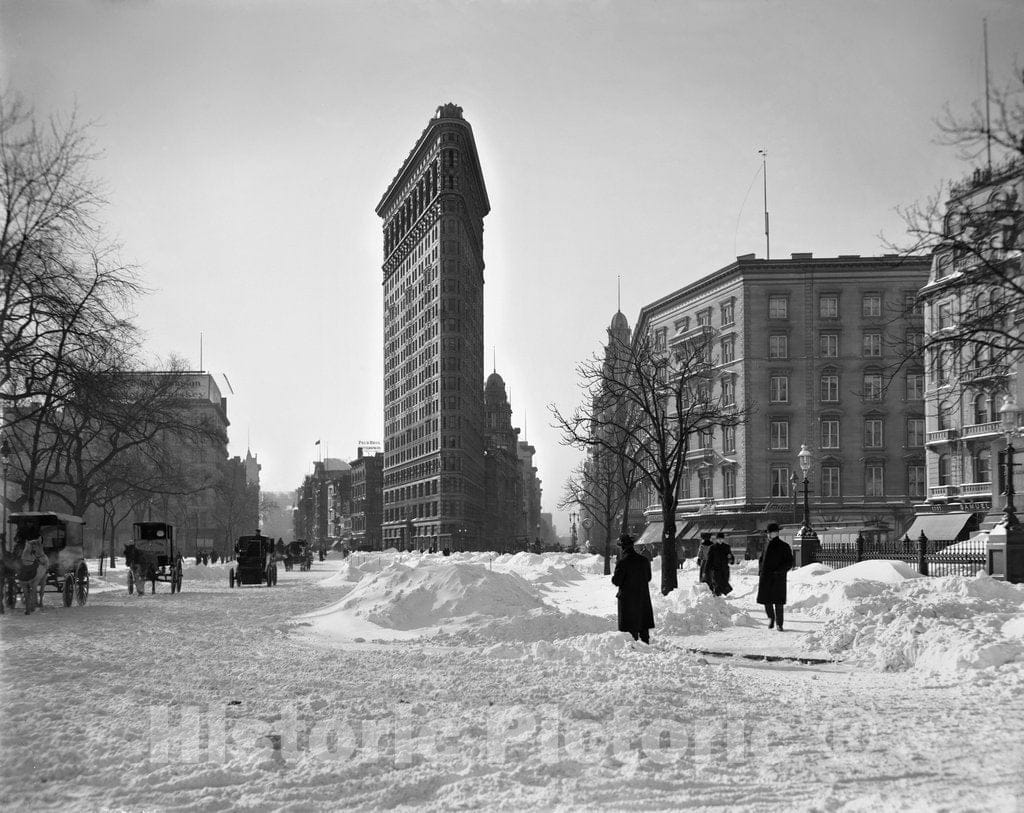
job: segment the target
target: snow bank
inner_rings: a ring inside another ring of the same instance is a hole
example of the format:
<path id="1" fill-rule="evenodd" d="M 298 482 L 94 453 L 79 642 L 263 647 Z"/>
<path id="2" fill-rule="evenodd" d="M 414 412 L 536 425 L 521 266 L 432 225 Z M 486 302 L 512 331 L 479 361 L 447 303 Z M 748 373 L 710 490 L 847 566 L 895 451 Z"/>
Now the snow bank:
<path id="1" fill-rule="evenodd" d="M 437 627 L 454 620 L 477 616 L 505 618 L 522 615 L 545 606 L 534 587 L 516 574 L 495 572 L 480 564 L 419 561 L 415 566 L 394 562 L 379 572 L 362 578 L 344 600 L 314 615 L 322 617 L 333 612 L 345 612 L 385 628 L 404 630 Z"/>
<path id="2" fill-rule="evenodd" d="M 806 646 L 844 655 L 845 660 L 884 670 L 916 669 L 978 680 L 991 679 L 1001 673 L 1024 677 L 1024 585 L 1011 585 L 982 575 L 975 577 L 909 578 L 889 584 L 844 579 L 848 589 L 844 598 L 849 604 L 826 623 L 821 631 L 807 635 Z"/>
<path id="3" fill-rule="evenodd" d="M 855 606 L 857 602 L 883 593 L 891 586 L 901 584 L 909 580 L 924 579 L 914 567 L 903 562 L 883 560 L 868 560 L 846 567 L 833 569 L 821 564 L 807 565 L 790 573 L 787 586 L 788 610 L 815 616 L 832 615 Z"/>
<path id="4" fill-rule="evenodd" d="M 689 585 L 682 584 L 667 597 L 655 596 L 653 603 L 659 631 L 664 634 L 696 635 L 735 626 L 756 627 L 762 625 L 736 607 L 726 597 L 714 596 L 705 584 L 694 583 Z"/>

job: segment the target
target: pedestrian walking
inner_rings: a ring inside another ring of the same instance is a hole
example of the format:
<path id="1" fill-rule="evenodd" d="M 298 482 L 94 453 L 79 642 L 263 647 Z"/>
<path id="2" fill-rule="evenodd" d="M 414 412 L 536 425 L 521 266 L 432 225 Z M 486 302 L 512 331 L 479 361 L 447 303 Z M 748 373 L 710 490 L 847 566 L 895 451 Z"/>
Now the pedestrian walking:
<path id="1" fill-rule="evenodd" d="M 783 608 L 786 602 L 787 574 L 794 564 L 794 559 L 791 547 L 778 536 L 779 525 L 771 522 L 766 528 L 769 538 L 759 560 L 759 580 L 756 602 L 765 605 L 766 613 L 770 621 L 769 629 L 774 628 L 781 632 L 784 628 L 784 613 Z"/>
<path id="2" fill-rule="evenodd" d="M 626 534 L 621 536 L 618 544 L 622 551 L 622 555 L 616 565 L 612 580 L 613 585 L 617 586 L 618 624 L 619 631 L 629 632 L 635 640 L 639 639 L 649 644 L 649 630 L 654 627 L 653 610 L 648 586 L 651 579 L 651 568 L 649 560 L 635 551 L 633 538 Z"/>
<path id="3" fill-rule="evenodd" d="M 729 581 L 730 571 L 730 565 L 735 563 L 735 558 L 730 547 L 725 540 L 725 533 L 718 533 L 715 541 L 710 547 L 707 554 L 706 569 L 707 582 L 715 596 L 727 595 L 733 590 Z"/>
<path id="4" fill-rule="evenodd" d="M 697 563 L 699 571 L 699 583 L 709 583 L 707 576 L 707 559 L 712 543 L 710 534 L 703 534 L 697 553 Z"/>

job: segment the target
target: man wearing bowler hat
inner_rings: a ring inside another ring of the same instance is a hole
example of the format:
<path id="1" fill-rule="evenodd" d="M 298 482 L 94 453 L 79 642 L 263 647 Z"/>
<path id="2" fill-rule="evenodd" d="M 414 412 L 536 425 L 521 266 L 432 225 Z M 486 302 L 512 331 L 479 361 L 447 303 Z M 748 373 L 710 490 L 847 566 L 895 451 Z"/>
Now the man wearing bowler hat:
<path id="1" fill-rule="evenodd" d="M 794 557 L 790 546 L 779 537 L 779 525 L 771 522 L 766 528 L 769 538 L 759 560 L 759 578 L 756 602 L 764 605 L 770 622 L 769 629 L 774 628 L 783 632 L 784 612 L 783 608 L 786 602 L 787 574 L 794 564 Z"/>
<path id="2" fill-rule="evenodd" d="M 638 639 L 649 644 L 649 630 L 654 627 L 653 612 L 648 585 L 651 580 L 651 569 L 649 560 L 635 551 L 633 538 L 627 534 L 620 537 L 619 543 L 622 553 L 612 576 L 612 583 L 619 588 L 617 595 L 618 611 L 618 630 L 630 633 L 634 640 Z"/>

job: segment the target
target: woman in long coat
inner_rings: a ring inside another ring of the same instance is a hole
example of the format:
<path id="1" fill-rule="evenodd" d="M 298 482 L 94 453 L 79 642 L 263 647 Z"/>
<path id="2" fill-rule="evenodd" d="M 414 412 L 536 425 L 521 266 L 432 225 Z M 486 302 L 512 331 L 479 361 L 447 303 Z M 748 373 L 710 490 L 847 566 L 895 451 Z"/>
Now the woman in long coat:
<path id="1" fill-rule="evenodd" d="M 731 548 L 724 540 L 724 538 L 719 538 L 710 546 L 705 567 L 706 580 L 714 595 L 720 596 L 729 594 L 733 589 L 729 581 L 730 571 L 730 564 L 735 560 Z"/>
<path id="2" fill-rule="evenodd" d="M 632 537 L 624 535 L 620 538 L 619 545 L 623 553 L 616 566 L 611 582 L 619 588 L 617 595 L 618 615 L 618 631 L 629 632 L 633 638 L 649 643 L 649 630 L 654 627 L 653 610 L 648 586 L 651 579 L 651 569 L 649 560 L 635 551 Z"/>

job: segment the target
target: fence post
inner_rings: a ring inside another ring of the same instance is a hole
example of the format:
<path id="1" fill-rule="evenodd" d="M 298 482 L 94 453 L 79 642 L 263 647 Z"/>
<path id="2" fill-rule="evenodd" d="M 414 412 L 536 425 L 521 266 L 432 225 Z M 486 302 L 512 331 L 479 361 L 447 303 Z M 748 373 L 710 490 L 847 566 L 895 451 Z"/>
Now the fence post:
<path id="1" fill-rule="evenodd" d="M 860 563 L 863 559 L 865 541 L 863 536 L 859 533 L 855 541 L 855 550 L 856 562 Z"/>
<path id="2" fill-rule="evenodd" d="M 922 531 L 918 540 L 918 570 L 921 575 L 928 576 L 927 547 L 928 540 L 924 532 Z"/>

